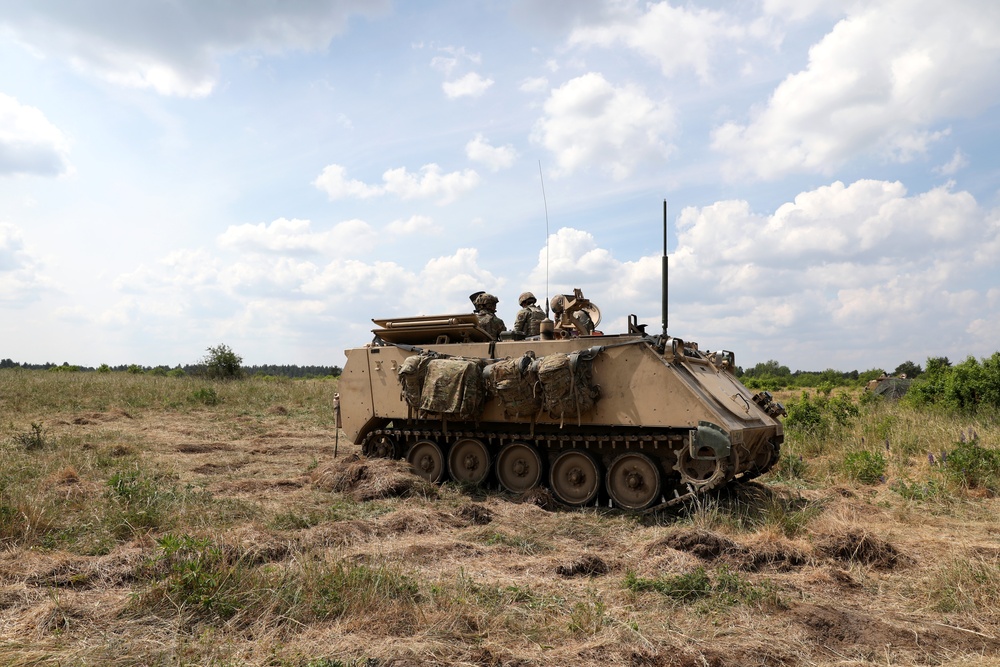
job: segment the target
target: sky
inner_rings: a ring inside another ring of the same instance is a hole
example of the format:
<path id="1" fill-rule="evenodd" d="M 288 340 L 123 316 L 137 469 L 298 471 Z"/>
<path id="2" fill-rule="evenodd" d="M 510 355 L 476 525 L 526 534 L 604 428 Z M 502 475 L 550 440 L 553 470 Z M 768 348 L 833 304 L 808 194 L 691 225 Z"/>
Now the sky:
<path id="1" fill-rule="evenodd" d="M 774 359 L 794 370 L 894 368 L 904 361 L 989 356 L 1000 348 L 1000 8 L 996 0 L 782 0 L 683 2 L 504 0 L 7 0 L 0 9 L 0 357 L 30 363 L 170 365 L 198 362 L 212 345 L 227 344 L 249 364 L 343 365 L 344 350 L 371 342 L 372 318 L 472 311 L 469 294 L 483 289 L 500 297 L 498 313 L 511 327 L 521 291 L 552 295 L 579 289 L 601 309 L 604 333 L 625 332 L 629 313 L 660 334 L 663 201 L 668 201 L 669 333 L 709 349 L 731 349 L 742 367 Z"/>

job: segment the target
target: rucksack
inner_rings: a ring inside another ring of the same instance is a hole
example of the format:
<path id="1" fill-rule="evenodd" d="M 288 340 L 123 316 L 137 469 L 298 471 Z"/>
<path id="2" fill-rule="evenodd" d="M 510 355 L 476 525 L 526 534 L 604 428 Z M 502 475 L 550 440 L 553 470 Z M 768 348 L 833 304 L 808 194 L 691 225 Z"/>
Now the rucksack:
<path id="1" fill-rule="evenodd" d="M 437 356 L 432 354 L 423 353 L 407 357 L 401 364 L 397 374 L 401 387 L 401 398 L 408 404 L 411 412 L 420 408 L 422 391 L 428 363 Z"/>
<path id="2" fill-rule="evenodd" d="M 430 360 L 427 364 L 419 406 L 420 410 L 425 413 L 435 413 L 463 420 L 477 418 L 482 409 L 486 393 L 486 389 L 482 373 L 482 361 L 458 358 L 439 358 Z"/>
<path id="3" fill-rule="evenodd" d="M 529 417 L 533 420 L 542 408 L 542 395 L 536 371 L 531 370 L 531 363 L 535 360 L 534 353 L 530 351 L 520 358 L 510 358 L 492 364 L 483 369 L 489 392 L 497 397 L 504 409 L 505 416 L 514 418 Z"/>
<path id="4" fill-rule="evenodd" d="M 600 388 L 592 383 L 592 361 L 596 353 L 590 350 L 580 352 L 551 354 L 541 358 L 532 364 L 537 373 L 543 392 L 543 404 L 550 417 L 559 419 L 561 427 L 566 417 L 576 417 L 579 425 L 581 415 L 590 410 L 600 397 Z"/>

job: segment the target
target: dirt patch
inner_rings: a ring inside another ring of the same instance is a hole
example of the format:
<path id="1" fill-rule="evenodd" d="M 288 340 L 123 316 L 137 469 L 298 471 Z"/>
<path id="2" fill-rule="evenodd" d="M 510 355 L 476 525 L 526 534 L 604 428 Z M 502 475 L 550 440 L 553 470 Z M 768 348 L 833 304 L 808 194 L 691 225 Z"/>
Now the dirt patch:
<path id="1" fill-rule="evenodd" d="M 219 451 L 232 451 L 233 447 L 224 443 L 204 443 L 200 444 L 184 444 L 177 447 L 178 453 L 196 454 L 211 453 Z"/>
<path id="2" fill-rule="evenodd" d="M 908 565 L 913 563 L 913 559 L 900 552 L 890 543 L 878 536 L 867 532 L 853 530 L 838 534 L 830 535 L 818 541 L 816 545 L 817 549 L 826 556 L 840 561 L 858 563 L 872 567 L 883 569 L 892 569 L 896 567 Z"/>
<path id="3" fill-rule="evenodd" d="M 308 483 L 308 479 L 304 478 L 297 479 L 254 480 L 243 480 L 223 485 L 223 489 L 227 491 L 232 491 L 240 493 L 249 493 L 270 490 L 292 490 L 302 488 Z"/>
<path id="4" fill-rule="evenodd" d="M 607 563 L 599 557 L 593 554 L 585 554 L 580 557 L 568 563 L 562 564 L 554 568 L 557 574 L 564 577 L 589 576 L 596 576 L 606 574 L 610 569 Z"/>
<path id="5" fill-rule="evenodd" d="M 955 652 L 970 652 L 995 653 L 1000 647 L 1000 640 L 972 631 L 937 623 L 928 623 L 918 619 L 910 619 L 892 615 L 879 618 L 856 610 L 819 605 L 801 604 L 790 610 L 793 620 L 805 629 L 810 641 L 835 652 L 838 656 L 866 660 L 885 659 L 894 654 L 897 660 L 911 659 L 913 654 L 921 656 L 920 662 L 934 662 L 935 656 Z"/>
<path id="6" fill-rule="evenodd" d="M 234 472 L 244 467 L 244 463 L 219 464 L 209 463 L 193 468 L 193 472 L 204 475 L 212 475 L 221 474 L 229 472 Z"/>
<path id="7" fill-rule="evenodd" d="M 559 505 L 550 490 L 544 487 L 536 487 L 524 493 L 519 499 L 520 502 L 537 506 L 545 510 L 550 511 L 557 509 Z"/>
<path id="8" fill-rule="evenodd" d="M 456 515 L 465 520 L 471 525 L 486 525 L 492 522 L 494 517 L 493 512 L 488 508 L 483 505 L 476 503 L 469 503 L 459 508 Z"/>
<path id="9" fill-rule="evenodd" d="M 646 550 L 650 555 L 661 552 L 664 547 L 690 553 L 703 560 L 710 561 L 714 560 L 725 554 L 736 556 L 742 555 L 744 549 L 731 539 L 710 531 L 698 529 L 679 531 L 649 545 Z"/>
<path id="10" fill-rule="evenodd" d="M 404 462 L 386 459 L 368 459 L 353 455 L 314 472 L 311 476 L 311 483 L 326 491 L 342 493 L 357 501 L 362 502 L 393 497 L 405 497 L 419 493 L 434 496 L 438 488 L 413 474 L 408 464 Z"/>

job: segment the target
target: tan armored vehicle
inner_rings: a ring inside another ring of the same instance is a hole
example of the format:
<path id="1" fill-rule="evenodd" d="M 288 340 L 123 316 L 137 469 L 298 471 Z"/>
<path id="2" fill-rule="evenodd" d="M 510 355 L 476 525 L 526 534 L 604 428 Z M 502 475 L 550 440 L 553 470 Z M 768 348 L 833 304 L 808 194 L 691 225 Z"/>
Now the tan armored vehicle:
<path id="1" fill-rule="evenodd" d="M 572 318 L 574 306 L 600 318 L 599 311 L 577 291 L 563 296 L 562 327 L 543 322 L 542 335 L 533 339 L 492 341 L 469 314 L 375 320 L 374 341 L 367 346 L 346 351 L 347 361 L 340 380 L 342 429 L 370 457 L 405 458 L 419 475 L 435 483 L 450 479 L 468 485 L 498 484 L 512 493 L 523 493 L 544 484 L 559 501 L 571 506 L 605 504 L 634 511 L 663 507 L 730 482 L 748 480 L 769 470 L 777 462 L 784 432 L 778 418 L 785 410 L 765 392 L 754 395 L 732 375 L 735 364 L 732 352 L 702 352 L 695 343 L 670 336 L 649 336 L 631 315 L 627 333 L 612 335 L 581 335 Z"/>

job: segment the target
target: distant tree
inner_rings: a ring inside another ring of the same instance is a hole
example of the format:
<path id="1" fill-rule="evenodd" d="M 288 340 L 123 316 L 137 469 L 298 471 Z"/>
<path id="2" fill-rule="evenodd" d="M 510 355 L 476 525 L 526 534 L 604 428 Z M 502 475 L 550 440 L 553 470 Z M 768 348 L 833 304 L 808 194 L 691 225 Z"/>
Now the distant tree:
<path id="1" fill-rule="evenodd" d="M 0 369 L 5 368 L 13 368 L 18 366 L 19 364 L 15 363 L 10 358 L 0 360 Z"/>
<path id="2" fill-rule="evenodd" d="M 206 377 L 214 379 L 232 380 L 242 378 L 243 374 L 242 365 L 242 357 L 237 354 L 225 344 L 219 344 L 218 346 L 206 348 L 208 353 L 202 361 Z"/>
<path id="3" fill-rule="evenodd" d="M 105 363 L 102 363 L 97 369 L 98 374 L 99 373 L 110 373 L 111 369 L 109 365 Z"/>
<path id="4" fill-rule="evenodd" d="M 781 366 L 777 360 L 770 360 L 766 362 L 760 362 L 751 369 L 745 370 L 745 374 L 752 377 L 764 377 L 768 376 L 775 377 L 787 377 L 791 375 L 790 369 L 786 366 Z"/>
<path id="5" fill-rule="evenodd" d="M 908 360 L 898 365 L 892 374 L 898 377 L 905 374 L 907 378 L 912 379 L 918 377 L 923 371 L 920 365 Z"/>

